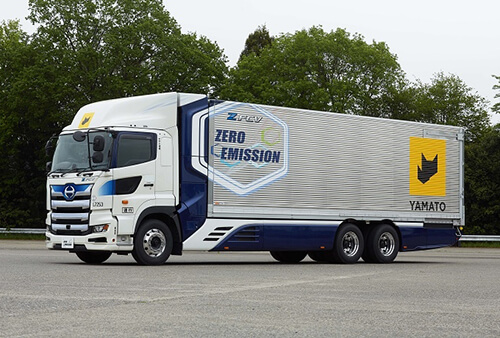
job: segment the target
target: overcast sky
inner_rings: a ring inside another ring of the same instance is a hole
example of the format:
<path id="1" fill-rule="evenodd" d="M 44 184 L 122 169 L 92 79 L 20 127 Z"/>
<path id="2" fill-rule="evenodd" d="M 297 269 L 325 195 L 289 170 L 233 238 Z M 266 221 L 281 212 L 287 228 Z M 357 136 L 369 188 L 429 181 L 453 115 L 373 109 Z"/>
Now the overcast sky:
<path id="1" fill-rule="evenodd" d="M 177 21 L 184 32 L 196 32 L 219 44 L 229 58 L 230 66 L 234 66 L 243 48 L 246 37 L 259 26 L 265 24 L 272 35 L 290 33 L 319 24 L 327 31 L 343 28 L 352 33 L 361 33 L 369 43 L 373 40 L 386 42 L 392 52 L 398 56 L 398 60 L 410 80 L 418 79 L 428 83 L 433 74 L 441 71 L 457 75 L 492 104 L 500 100 L 493 97 L 498 92 L 491 89 L 497 82 L 491 75 L 500 75 L 500 0 L 421 0 L 417 1 L 385 0 L 253 0 L 242 2 L 234 0 L 164 0 L 165 7 Z M 28 1 L 0 0 L 0 20 L 20 18 L 24 29 L 30 33 L 32 29 L 24 19 L 28 14 Z M 500 122 L 500 116 L 496 116 L 493 121 Z"/>

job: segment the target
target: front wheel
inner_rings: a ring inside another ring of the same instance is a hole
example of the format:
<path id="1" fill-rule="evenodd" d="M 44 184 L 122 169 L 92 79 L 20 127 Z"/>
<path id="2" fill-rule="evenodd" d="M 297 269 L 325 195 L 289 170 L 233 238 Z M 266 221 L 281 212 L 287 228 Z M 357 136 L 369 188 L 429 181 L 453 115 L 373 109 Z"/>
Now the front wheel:
<path id="1" fill-rule="evenodd" d="M 380 224 L 370 231 L 367 237 L 366 249 L 362 259 L 366 262 L 377 263 L 390 263 L 395 259 L 399 251 L 399 237 L 397 231 L 391 226 L 387 224 Z"/>
<path id="2" fill-rule="evenodd" d="M 111 255 L 112 254 L 111 252 L 103 251 L 77 251 L 76 254 L 79 259 L 86 263 L 91 264 L 100 264 L 107 260 Z"/>
<path id="3" fill-rule="evenodd" d="M 164 264 L 172 252 L 173 246 L 173 238 L 170 230 L 166 224 L 161 221 L 153 219 L 145 221 L 140 227 L 134 237 L 134 248 L 132 254 L 137 263 L 144 265 L 159 265 Z"/>

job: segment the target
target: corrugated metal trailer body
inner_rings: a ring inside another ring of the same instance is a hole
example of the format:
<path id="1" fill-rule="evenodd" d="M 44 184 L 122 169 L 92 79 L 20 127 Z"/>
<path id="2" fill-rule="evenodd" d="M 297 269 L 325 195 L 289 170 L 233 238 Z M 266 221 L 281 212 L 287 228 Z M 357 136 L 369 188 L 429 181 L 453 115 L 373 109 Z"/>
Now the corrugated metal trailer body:
<path id="1" fill-rule="evenodd" d="M 447 223 L 457 225 L 463 224 L 463 130 L 457 127 L 293 109 L 231 102 L 225 102 L 212 106 L 198 131 L 203 135 L 208 129 L 208 141 L 200 160 L 208 168 L 209 186 L 208 216 L 222 218 L 340 220 L 351 218 L 370 221 L 386 219 L 403 222 Z"/>

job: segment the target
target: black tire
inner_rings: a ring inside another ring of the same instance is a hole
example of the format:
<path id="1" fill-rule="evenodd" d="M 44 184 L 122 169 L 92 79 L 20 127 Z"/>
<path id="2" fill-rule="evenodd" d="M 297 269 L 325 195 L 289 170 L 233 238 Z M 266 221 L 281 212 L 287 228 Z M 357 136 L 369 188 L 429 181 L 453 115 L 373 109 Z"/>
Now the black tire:
<path id="1" fill-rule="evenodd" d="M 278 261 L 282 263 L 284 263 L 293 264 L 298 263 L 304 259 L 307 254 L 306 252 L 298 251 L 270 251 L 271 256 Z"/>
<path id="2" fill-rule="evenodd" d="M 371 228 L 364 233 L 365 243 L 365 247 L 362 256 L 363 261 L 367 263 L 374 263 L 375 261 L 375 259 L 371 250 L 369 250 L 369 240 L 370 236 L 373 231 L 373 229 Z"/>
<path id="3" fill-rule="evenodd" d="M 367 238 L 363 259 L 365 262 L 376 263 L 390 263 L 395 259 L 399 251 L 400 243 L 398 234 L 395 228 L 387 224 L 380 224 L 370 231 Z"/>
<path id="4" fill-rule="evenodd" d="M 143 222 L 134 236 L 134 247 L 132 254 L 137 263 L 141 265 L 159 265 L 164 264 L 171 254 L 173 246 L 173 238 L 170 230 L 166 224 L 161 221 L 155 219 L 151 219 Z"/>
<path id="5" fill-rule="evenodd" d="M 328 261 L 328 260 L 325 254 L 327 252 L 325 251 L 310 251 L 309 253 L 308 251 L 308 256 L 313 260 L 317 262 L 323 263 Z"/>
<path id="6" fill-rule="evenodd" d="M 103 251 L 77 251 L 76 254 L 79 259 L 86 263 L 91 264 L 100 264 L 107 260 L 111 255 L 112 254 L 111 252 Z"/>
<path id="7" fill-rule="evenodd" d="M 337 231 L 332 251 L 329 252 L 328 257 L 328 261 L 331 262 L 345 264 L 352 264 L 358 261 L 362 254 L 364 249 L 364 239 L 361 231 L 355 224 L 347 223 L 340 227 Z"/>

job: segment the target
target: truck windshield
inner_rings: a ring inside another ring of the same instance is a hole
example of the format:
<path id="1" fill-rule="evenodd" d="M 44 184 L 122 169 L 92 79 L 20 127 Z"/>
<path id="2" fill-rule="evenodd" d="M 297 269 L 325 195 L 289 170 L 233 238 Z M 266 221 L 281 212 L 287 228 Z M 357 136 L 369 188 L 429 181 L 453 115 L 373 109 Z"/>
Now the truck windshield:
<path id="1" fill-rule="evenodd" d="M 84 133 L 85 137 L 82 141 L 76 140 L 72 134 L 64 134 L 59 136 L 52 163 L 51 172 L 78 172 L 90 170 L 104 170 L 109 169 L 110 157 L 110 151 L 112 148 L 113 139 L 111 133 L 104 131 L 91 131 Z M 104 137 L 104 145 L 102 151 L 95 151 L 93 145 L 97 136 Z"/>

